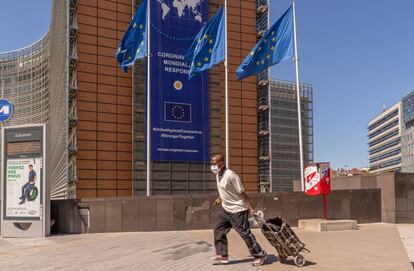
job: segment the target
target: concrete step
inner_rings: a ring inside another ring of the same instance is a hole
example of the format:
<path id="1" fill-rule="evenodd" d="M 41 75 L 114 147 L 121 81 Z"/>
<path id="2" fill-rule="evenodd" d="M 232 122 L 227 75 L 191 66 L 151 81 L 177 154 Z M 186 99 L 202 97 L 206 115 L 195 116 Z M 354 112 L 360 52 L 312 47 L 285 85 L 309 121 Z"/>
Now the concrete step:
<path id="1" fill-rule="evenodd" d="M 356 220 L 335 220 L 313 219 L 304 219 L 298 221 L 298 227 L 308 231 L 322 232 L 325 231 L 335 231 L 350 230 L 354 230 L 358 229 L 357 222 Z"/>

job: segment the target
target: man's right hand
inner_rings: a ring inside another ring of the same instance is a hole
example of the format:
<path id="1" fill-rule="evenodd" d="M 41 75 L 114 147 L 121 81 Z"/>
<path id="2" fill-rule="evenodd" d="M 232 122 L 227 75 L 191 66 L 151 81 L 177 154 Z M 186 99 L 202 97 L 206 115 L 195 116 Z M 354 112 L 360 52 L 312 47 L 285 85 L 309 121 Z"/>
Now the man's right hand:
<path id="1" fill-rule="evenodd" d="M 215 200 L 214 205 L 218 205 L 221 204 L 222 200 L 221 197 L 219 197 Z"/>

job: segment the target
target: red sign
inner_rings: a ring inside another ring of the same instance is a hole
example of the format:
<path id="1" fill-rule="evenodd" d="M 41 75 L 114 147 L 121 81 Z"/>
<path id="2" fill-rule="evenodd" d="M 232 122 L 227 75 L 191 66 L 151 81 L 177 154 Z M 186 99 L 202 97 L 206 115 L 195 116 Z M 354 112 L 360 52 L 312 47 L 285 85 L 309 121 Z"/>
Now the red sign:
<path id="1" fill-rule="evenodd" d="M 330 185 L 331 183 L 330 168 L 330 164 L 325 162 L 317 163 L 311 164 L 305 167 L 305 193 L 309 195 L 325 195 L 329 193 L 331 189 Z"/>

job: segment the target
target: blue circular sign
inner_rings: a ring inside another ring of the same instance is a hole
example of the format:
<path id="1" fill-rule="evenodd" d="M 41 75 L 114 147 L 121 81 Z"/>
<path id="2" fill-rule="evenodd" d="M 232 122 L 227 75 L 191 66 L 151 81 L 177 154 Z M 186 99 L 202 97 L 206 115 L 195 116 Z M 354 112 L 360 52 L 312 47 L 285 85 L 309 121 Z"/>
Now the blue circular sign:
<path id="1" fill-rule="evenodd" d="M 6 99 L 0 99 L 0 122 L 4 122 L 10 119 L 13 113 L 14 109 L 12 104 Z"/>

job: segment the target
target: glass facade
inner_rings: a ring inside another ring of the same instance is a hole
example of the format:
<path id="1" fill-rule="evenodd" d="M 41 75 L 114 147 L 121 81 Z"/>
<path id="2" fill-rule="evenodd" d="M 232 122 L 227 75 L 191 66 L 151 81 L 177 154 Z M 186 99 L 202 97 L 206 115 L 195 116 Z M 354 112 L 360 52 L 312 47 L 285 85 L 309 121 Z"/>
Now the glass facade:
<path id="1" fill-rule="evenodd" d="M 49 77 L 50 72 L 49 65 L 49 47 L 50 37 L 47 33 L 38 41 L 26 47 L 9 52 L 0 53 L 0 85 L 1 97 L 10 101 L 14 108 L 13 114 L 9 120 L 1 124 L 3 127 L 10 126 L 30 124 L 43 124 L 48 122 L 49 114 Z M 0 133 L 0 145 L 2 140 Z"/>
<path id="2" fill-rule="evenodd" d="M 404 124 L 411 123 L 409 122 L 414 121 L 414 92 L 411 92 L 410 94 L 406 96 L 402 99 L 403 107 L 403 120 Z"/>
<path id="3" fill-rule="evenodd" d="M 406 96 L 402 100 L 403 121 L 402 130 L 403 130 L 402 137 L 402 172 L 407 172 L 414 173 L 414 92 L 412 92 Z"/>
<path id="4" fill-rule="evenodd" d="M 259 174 L 262 191 L 292 191 L 292 181 L 301 179 L 299 154 L 300 156 L 296 87 L 297 83 L 279 80 L 271 80 L 270 83 L 259 89 L 259 119 L 258 123 L 259 135 Z M 307 84 L 300 84 L 301 94 L 302 127 L 304 166 L 313 162 L 313 93 L 312 86 Z M 270 91 L 270 95 L 265 91 L 268 87 Z"/>
<path id="5" fill-rule="evenodd" d="M 12 52 L 0 53 L 0 80 L 1 96 L 12 103 L 14 107 L 14 112 L 12 118 L 3 125 L 5 126 L 40 123 L 46 123 L 48 119 L 49 89 L 49 36 L 47 34 L 37 42 L 24 48 L 18 49 Z"/>
<path id="6" fill-rule="evenodd" d="M 301 176 L 300 172 L 298 116 L 297 112 L 297 104 L 296 83 L 278 80 L 270 82 L 271 102 L 270 113 L 271 133 L 271 149 L 272 191 L 292 191 L 292 180 L 300 180 Z M 303 152 L 304 165 L 312 163 L 314 158 L 313 153 L 313 90 L 310 84 L 300 84 L 301 97 Z"/>
<path id="7" fill-rule="evenodd" d="M 68 32 L 67 23 L 67 1 L 53 1 L 52 23 L 49 31 L 38 41 L 26 47 L 9 52 L 0 53 L 0 86 L 2 97 L 9 100 L 14 105 L 14 112 L 12 118 L 2 125 L 6 126 L 30 124 L 48 124 L 48 153 L 49 179 L 51 199 L 61 199 L 68 198 L 68 181 L 67 174 L 68 168 L 67 127 L 68 123 L 67 90 L 67 36 Z"/>

